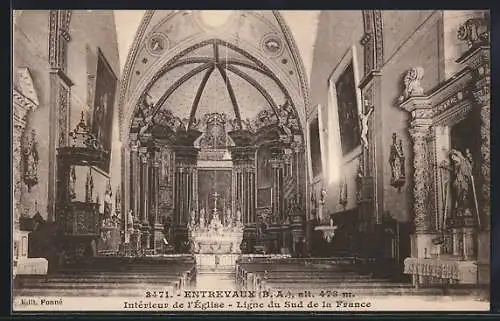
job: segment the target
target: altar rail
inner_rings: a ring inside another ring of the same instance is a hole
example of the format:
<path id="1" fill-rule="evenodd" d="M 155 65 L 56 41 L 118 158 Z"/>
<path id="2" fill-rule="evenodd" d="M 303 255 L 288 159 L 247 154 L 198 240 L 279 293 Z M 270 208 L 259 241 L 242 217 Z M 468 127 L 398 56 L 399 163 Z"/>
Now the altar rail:
<path id="1" fill-rule="evenodd" d="M 340 298 L 365 297 L 400 295 L 434 296 L 451 295 L 468 296 L 475 295 L 482 298 L 487 298 L 487 293 L 480 289 L 460 288 L 442 288 L 438 287 L 428 288 L 415 288 L 410 282 L 396 282 L 386 278 L 376 277 L 358 264 L 349 264 L 356 260 L 340 258 L 282 259 L 259 258 L 255 259 L 251 262 L 244 263 L 238 262 L 236 269 L 237 288 L 244 290 L 267 291 L 274 292 L 280 290 L 284 293 L 288 291 L 305 293 L 307 290 L 312 296 L 328 295 L 335 295 Z"/>
<path id="2" fill-rule="evenodd" d="M 406 258 L 404 262 L 404 274 L 411 275 L 413 284 L 416 288 L 421 287 L 442 286 L 458 284 L 477 284 L 477 265 L 476 261 L 440 260 L 442 259 L 424 258 Z"/>

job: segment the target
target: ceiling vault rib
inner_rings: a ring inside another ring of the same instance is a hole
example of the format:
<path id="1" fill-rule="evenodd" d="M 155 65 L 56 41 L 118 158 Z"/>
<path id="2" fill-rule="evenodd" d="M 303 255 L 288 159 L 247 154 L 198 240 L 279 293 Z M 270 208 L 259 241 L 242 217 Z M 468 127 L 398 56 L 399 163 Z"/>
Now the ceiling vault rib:
<path id="1" fill-rule="evenodd" d="M 153 117 L 156 115 L 161 107 L 169 97 L 177 88 L 197 74 L 213 66 L 211 62 L 210 62 L 203 65 L 197 67 L 193 69 L 174 82 L 174 84 L 170 87 L 167 90 L 159 99 L 154 107 L 153 113 Z"/>
<path id="2" fill-rule="evenodd" d="M 250 84 L 262 94 L 269 104 L 273 110 L 273 112 L 277 115 L 278 115 L 277 111 L 278 107 L 270 95 L 260 84 L 247 74 L 236 68 L 232 66 L 229 65 L 225 68 L 241 78 L 246 81 Z"/>
<path id="3" fill-rule="evenodd" d="M 254 65 L 248 63 L 243 60 L 239 59 L 232 58 L 227 60 L 227 64 L 230 65 L 237 65 L 251 69 L 260 73 L 261 74 L 270 78 L 275 82 L 282 91 L 286 97 L 288 101 L 292 102 L 291 98 L 288 92 L 284 86 L 275 75 L 271 72 Z M 226 62 L 221 62 L 221 64 L 226 65 Z"/>
<path id="4" fill-rule="evenodd" d="M 219 71 L 225 82 L 226 87 L 232 103 L 236 119 L 239 125 L 241 126 L 241 119 L 240 112 L 234 91 L 229 78 L 223 67 L 221 65 L 217 65 Z"/>
<path id="5" fill-rule="evenodd" d="M 211 66 L 206 72 L 201 82 L 193 102 L 190 115 L 188 129 L 191 128 L 193 122 L 195 117 L 202 94 L 211 75 L 215 68 L 215 66 Z"/>

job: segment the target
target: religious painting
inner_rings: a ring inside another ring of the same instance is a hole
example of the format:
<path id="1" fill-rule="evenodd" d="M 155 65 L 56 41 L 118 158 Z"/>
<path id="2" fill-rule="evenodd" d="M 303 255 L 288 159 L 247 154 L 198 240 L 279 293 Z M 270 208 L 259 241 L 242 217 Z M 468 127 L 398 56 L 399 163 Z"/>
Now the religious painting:
<path id="1" fill-rule="evenodd" d="M 98 50 L 97 68 L 96 77 L 96 83 L 93 114 L 92 128 L 92 132 L 106 151 L 111 152 L 112 133 L 113 123 L 113 113 L 117 83 L 117 79 L 101 50 Z M 109 157 L 105 163 L 99 166 L 104 172 L 109 172 Z"/>
<path id="2" fill-rule="evenodd" d="M 310 154 L 311 162 L 312 178 L 316 177 L 322 174 L 322 164 L 321 145 L 320 140 L 319 121 L 317 115 L 309 124 L 309 138 Z"/>
<path id="3" fill-rule="evenodd" d="M 351 62 L 340 76 L 338 80 L 335 82 L 339 124 L 341 143 L 342 154 L 346 155 L 360 145 L 361 141 L 361 136 L 359 118 L 356 91 L 356 85 L 354 75 L 353 65 Z"/>

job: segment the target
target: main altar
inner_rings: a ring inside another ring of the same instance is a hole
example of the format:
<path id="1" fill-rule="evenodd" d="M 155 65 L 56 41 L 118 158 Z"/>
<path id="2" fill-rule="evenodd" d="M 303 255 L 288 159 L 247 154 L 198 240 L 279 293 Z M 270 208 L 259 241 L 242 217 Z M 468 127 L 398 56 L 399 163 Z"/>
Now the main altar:
<path id="1" fill-rule="evenodd" d="M 240 247 L 243 237 L 243 233 L 244 227 L 241 221 L 241 213 L 239 209 L 233 214 L 230 208 L 227 208 L 225 212 L 220 213 L 217 202 L 220 202 L 220 194 L 216 192 L 213 193 L 213 206 L 208 209 L 203 208 L 198 212 L 193 210 L 190 215 L 190 221 L 188 227 L 188 235 L 192 252 L 196 255 L 198 266 L 232 266 L 241 252 Z"/>

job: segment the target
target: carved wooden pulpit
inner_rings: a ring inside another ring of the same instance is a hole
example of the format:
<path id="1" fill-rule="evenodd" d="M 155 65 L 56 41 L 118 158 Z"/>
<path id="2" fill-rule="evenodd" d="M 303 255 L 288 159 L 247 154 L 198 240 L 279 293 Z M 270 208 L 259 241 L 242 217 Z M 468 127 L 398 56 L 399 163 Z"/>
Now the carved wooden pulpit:
<path id="1" fill-rule="evenodd" d="M 95 243 L 100 234 L 99 227 L 99 202 L 92 199 L 93 179 L 90 170 L 87 177 L 85 201 L 75 201 L 75 166 L 83 166 L 88 167 L 97 166 L 107 160 L 109 156 L 91 134 L 86 125 L 82 114 L 82 118 L 74 131 L 70 133 L 72 140 L 69 146 L 58 148 L 57 160 L 58 164 L 56 216 L 58 250 L 64 263 L 72 263 L 77 262 L 84 258 L 95 255 Z"/>

